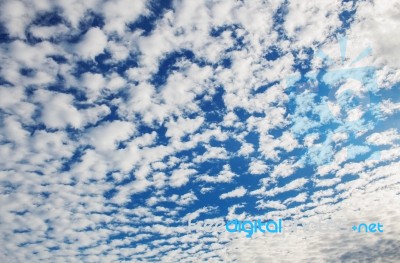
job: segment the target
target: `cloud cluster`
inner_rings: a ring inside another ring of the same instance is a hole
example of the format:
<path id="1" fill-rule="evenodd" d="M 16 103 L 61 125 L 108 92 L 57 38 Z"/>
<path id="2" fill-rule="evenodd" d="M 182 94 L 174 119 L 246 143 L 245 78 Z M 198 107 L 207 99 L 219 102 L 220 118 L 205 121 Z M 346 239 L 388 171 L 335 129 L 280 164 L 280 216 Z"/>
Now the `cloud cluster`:
<path id="1" fill-rule="evenodd" d="M 209 1 L 130 1 L 126 0 L 54 1 L 5 0 L 0 3 L 0 253 L 1 262 L 258 262 L 399 262 L 399 208 L 400 180 L 398 176 L 400 153 L 398 81 L 400 77 L 397 30 L 399 4 L 395 1 L 379 2 L 369 1 Z M 186 227 L 189 219 L 208 225 L 234 218 L 240 220 L 281 218 L 288 222 L 316 222 L 325 225 L 341 222 L 341 228 L 330 232 L 300 230 L 273 236 L 254 235 L 251 239 L 225 232 L 192 231 Z M 380 221 L 386 231 L 381 234 L 352 232 L 351 226 L 362 222 L 371 223 Z"/>

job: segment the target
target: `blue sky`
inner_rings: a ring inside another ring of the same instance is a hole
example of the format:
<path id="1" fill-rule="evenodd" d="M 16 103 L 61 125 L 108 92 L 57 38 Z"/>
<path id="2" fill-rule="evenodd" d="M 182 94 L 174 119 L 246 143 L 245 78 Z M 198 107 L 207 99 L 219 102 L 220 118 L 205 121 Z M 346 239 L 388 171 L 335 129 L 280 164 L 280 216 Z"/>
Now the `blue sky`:
<path id="1" fill-rule="evenodd" d="M 399 5 L 394 1 L 226 1 L 151 1 L 137 0 L 43 1 L 8 0 L 0 2 L 0 243 L 0 262 L 380 262 L 395 262 L 399 260 L 400 185 L 399 80 Z M 250 239 L 240 232 L 189 230 L 189 219 L 197 225 L 234 220 L 283 219 L 286 224 L 310 224 L 341 226 L 329 231 L 286 231 L 284 235 L 254 234 Z M 356 233 L 351 229 L 355 224 L 383 223 L 385 233 Z"/>

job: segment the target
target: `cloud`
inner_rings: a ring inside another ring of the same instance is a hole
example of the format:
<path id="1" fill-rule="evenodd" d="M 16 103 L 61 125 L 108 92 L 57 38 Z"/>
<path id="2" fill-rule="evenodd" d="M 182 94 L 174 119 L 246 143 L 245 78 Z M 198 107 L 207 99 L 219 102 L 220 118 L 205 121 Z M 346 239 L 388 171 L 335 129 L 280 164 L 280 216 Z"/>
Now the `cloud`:
<path id="1" fill-rule="evenodd" d="M 55 39 L 59 37 L 61 37 L 67 34 L 69 30 L 67 26 L 60 24 L 61 25 L 49 26 L 34 26 L 30 27 L 30 31 L 34 37 L 45 40 L 46 39 Z"/>
<path id="2" fill-rule="evenodd" d="M 320 41 L 332 33 L 332 29 L 339 27 L 341 23 L 338 15 L 341 8 L 339 0 L 323 4 L 317 7 L 316 7 L 314 2 L 306 2 L 296 0 L 294 1 L 290 1 L 287 8 L 288 12 L 287 16 L 285 17 L 284 28 L 290 38 L 294 38 L 293 45 L 296 47 L 310 47 L 313 45 L 313 41 Z"/>
<path id="3" fill-rule="evenodd" d="M 354 23 L 352 23 L 350 30 L 350 36 L 366 40 L 363 41 L 369 41 L 374 48 L 374 52 L 377 59 L 385 62 L 389 65 L 397 68 L 398 64 L 395 63 L 399 58 L 395 47 L 399 45 L 398 39 L 392 36 L 399 33 L 396 25 L 399 19 L 395 14 L 400 10 L 399 4 L 395 1 L 389 1 L 385 4 L 378 2 L 373 2 L 357 3 L 357 10 Z"/>
<path id="4" fill-rule="evenodd" d="M 226 159 L 228 158 L 228 154 L 224 147 L 206 147 L 206 151 L 203 155 L 195 157 L 193 161 L 196 162 L 204 162 L 211 159 Z"/>
<path id="5" fill-rule="evenodd" d="M 86 89 L 86 93 L 89 99 L 90 100 L 91 100 L 95 99 L 101 95 L 101 91 L 105 86 L 105 80 L 102 74 L 95 73 L 95 74 L 87 72 L 82 75 L 82 83 L 83 85 Z"/>
<path id="6" fill-rule="evenodd" d="M 82 126 L 82 120 L 78 110 L 72 105 L 73 101 L 73 97 L 71 95 L 51 92 L 45 91 L 38 91 L 36 94 L 37 101 L 43 103 L 43 113 L 41 118 L 44 124 L 50 128 L 65 128 L 68 124 L 76 128 Z"/>
<path id="7" fill-rule="evenodd" d="M 238 175 L 232 172 L 229 165 L 224 165 L 223 169 L 219 172 L 217 176 L 203 175 L 199 177 L 198 178 L 199 181 L 203 181 L 209 183 L 227 183 L 232 182 L 233 179 L 238 176 Z"/>
<path id="8" fill-rule="evenodd" d="M 390 100 L 391 99 L 385 99 L 387 100 L 383 100 L 382 103 L 378 105 L 378 113 L 379 115 L 382 114 L 382 118 L 386 118 L 391 115 L 400 111 L 400 103 L 396 103 Z"/>
<path id="9" fill-rule="evenodd" d="M 35 93 L 35 100 L 43 105 L 41 111 L 41 116 L 40 118 L 45 125 L 50 128 L 64 128 L 70 125 L 75 128 L 80 128 L 84 126 L 88 123 L 95 123 L 102 117 L 109 114 L 109 108 L 103 105 L 97 106 L 82 110 L 78 110 L 73 104 L 75 98 L 69 94 L 40 90 Z"/>
<path id="10" fill-rule="evenodd" d="M 374 133 L 370 135 L 367 137 L 367 141 L 369 144 L 376 145 L 390 145 L 399 140 L 400 139 L 400 135 L 398 133 L 396 129 L 389 129 L 389 130 L 382 132 L 378 133 Z"/>
<path id="11" fill-rule="evenodd" d="M 291 132 L 285 131 L 280 138 L 273 138 L 273 136 L 269 135 L 264 135 L 260 136 L 260 149 L 264 156 L 270 159 L 275 161 L 279 160 L 279 149 L 282 149 L 288 152 L 290 152 L 294 150 L 298 145 L 298 141 L 297 140 Z"/>
<path id="12" fill-rule="evenodd" d="M 189 177 L 197 173 L 197 171 L 193 169 L 179 169 L 173 171 L 171 176 L 170 179 L 170 185 L 173 187 L 180 187 L 188 183 L 189 181 Z"/>
<path id="13" fill-rule="evenodd" d="M 279 201 L 268 201 L 266 202 L 262 200 L 258 200 L 260 201 L 257 201 L 257 208 L 260 209 L 271 209 L 282 210 L 287 208 L 286 206 Z"/>
<path id="14" fill-rule="evenodd" d="M 289 176 L 293 174 L 301 165 L 299 164 L 293 164 L 293 162 L 288 160 L 286 160 L 276 166 L 275 167 L 271 174 L 272 177 L 282 177 L 284 178 Z"/>
<path id="15" fill-rule="evenodd" d="M 107 45 L 107 37 L 101 29 L 97 27 L 93 27 L 88 30 L 82 38 L 80 42 L 75 45 L 74 49 L 77 55 L 81 58 L 85 60 L 89 59 L 94 60 L 96 56 L 102 53 L 104 53 L 103 52 Z"/>
<path id="16" fill-rule="evenodd" d="M 168 137 L 172 137 L 174 139 L 179 139 L 183 136 L 187 134 L 190 134 L 194 132 L 198 129 L 199 129 L 201 125 L 204 121 L 204 117 L 196 117 L 198 118 L 190 119 L 179 118 L 176 122 L 171 120 L 171 121 L 166 124 L 166 126 L 168 129 L 166 133 L 167 138 Z"/>
<path id="17" fill-rule="evenodd" d="M 233 198 L 243 197 L 247 192 L 247 189 L 246 189 L 242 186 L 231 191 L 220 195 L 220 199 Z"/>
<path id="18" fill-rule="evenodd" d="M 254 152 L 254 148 L 252 144 L 248 143 L 243 143 L 238 153 L 241 155 L 247 156 L 248 155 Z"/>
<path id="19" fill-rule="evenodd" d="M 308 194 L 306 193 L 301 193 L 299 194 L 294 197 L 289 198 L 284 201 L 285 204 L 299 203 L 303 203 L 307 200 L 308 196 Z"/>
<path id="20" fill-rule="evenodd" d="M 114 121 L 112 122 L 104 122 L 98 126 L 89 129 L 85 137 L 86 141 L 91 143 L 98 151 L 102 152 L 116 150 L 116 143 L 126 140 L 135 133 L 136 130 L 134 124 L 128 122 L 120 121 Z"/>
<path id="21" fill-rule="evenodd" d="M 25 38 L 25 28 L 33 18 L 34 13 L 30 12 L 27 5 L 22 1 L 4 1 L 1 5 L 1 17 L 2 17 L 1 21 L 5 24 L 8 31 L 10 35 L 14 37 Z"/>
<path id="22" fill-rule="evenodd" d="M 309 181 L 305 178 L 300 178 L 292 181 L 281 187 L 276 187 L 270 190 L 263 193 L 263 195 L 268 196 L 274 196 L 278 194 L 294 190 L 300 191 L 299 190 Z"/>
<path id="23" fill-rule="evenodd" d="M 249 166 L 249 172 L 252 174 L 262 174 L 268 171 L 268 167 L 265 163 L 260 160 L 256 160 L 252 162 L 251 162 Z"/>
<path id="24" fill-rule="evenodd" d="M 130 23 L 134 21 L 141 15 L 148 13 L 146 9 L 146 1 L 139 0 L 134 3 L 130 1 L 126 0 L 115 0 L 111 1 L 107 1 L 102 7 L 103 9 L 103 13 L 105 17 L 105 23 L 106 23 L 104 27 L 105 31 L 111 33 L 115 31 L 116 32 L 121 35 L 125 32 L 125 27 Z"/>

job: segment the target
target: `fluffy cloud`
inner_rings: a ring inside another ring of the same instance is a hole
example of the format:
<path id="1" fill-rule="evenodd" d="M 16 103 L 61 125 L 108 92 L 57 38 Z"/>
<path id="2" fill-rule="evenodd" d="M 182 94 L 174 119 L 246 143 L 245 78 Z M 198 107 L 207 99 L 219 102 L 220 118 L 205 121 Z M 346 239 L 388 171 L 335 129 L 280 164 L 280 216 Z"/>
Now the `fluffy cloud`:
<path id="1" fill-rule="evenodd" d="M 135 127 L 132 123 L 120 121 L 114 121 L 112 122 L 104 122 L 98 126 L 95 127 L 88 130 L 85 141 L 90 142 L 97 150 L 102 151 L 110 151 L 116 149 L 116 143 L 126 140 L 135 132 Z"/>
<path id="2" fill-rule="evenodd" d="M 399 44 L 398 39 L 392 36 L 399 34 L 399 30 L 397 26 L 399 19 L 397 15 L 400 9 L 398 2 L 394 1 L 389 1 L 384 4 L 380 2 L 361 2 L 357 4 L 357 10 L 354 23 L 352 23 L 350 30 L 350 35 L 358 38 L 365 39 L 364 41 L 369 41 L 374 50 L 375 56 L 380 61 L 385 62 L 389 65 L 397 68 L 398 64 L 397 63 L 399 56 L 396 48 Z"/>
<path id="3" fill-rule="evenodd" d="M 189 177 L 195 174 L 196 172 L 196 170 L 192 169 L 180 169 L 173 171 L 173 172 L 170 178 L 170 185 L 173 187 L 180 187 L 188 183 L 189 181 Z"/>
<path id="4" fill-rule="evenodd" d="M 105 17 L 106 22 L 105 27 L 105 32 L 111 32 L 115 31 L 119 34 L 123 34 L 127 25 L 131 22 L 135 21 L 139 16 L 146 13 L 146 1 L 135 1 L 134 3 L 128 0 L 114 0 L 112 1 L 107 1 L 103 6 L 103 13 Z"/>
<path id="5" fill-rule="evenodd" d="M 41 119 L 46 126 L 50 128 L 64 128 L 70 125 L 75 128 L 80 128 L 88 123 L 96 123 L 98 119 L 108 114 L 110 110 L 105 106 L 97 106 L 83 110 L 78 110 L 73 104 L 73 96 L 67 94 L 45 91 L 38 91 L 35 95 L 35 100 L 43 105 L 41 112 Z"/>
<path id="6" fill-rule="evenodd" d="M 398 133 L 396 129 L 389 129 L 389 130 L 382 132 L 378 133 L 374 133 L 372 134 L 367 137 L 367 141 L 369 144 L 376 145 L 388 145 L 392 144 L 400 139 L 400 135 Z"/>
<path id="7" fill-rule="evenodd" d="M 247 192 L 247 189 L 246 189 L 242 186 L 231 191 L 220 195 L 220 199 L 233 198 L 243 197 Z"/>
<path id="8" fill-rule="evenodd" d="M 229 166 L 230 165 L 224 165 L 223 170 L 221 170 L 217 176 L 203 175 L 198 178 L 198 180 L 203 181 L 209 183 L 227 183 L 232 182 L 233 178 L 238 176 L 238 175 L 232 172 Z"/>
<path id="9" fill-rule="evenodd" d="M 268 169 L 268 166 L 260 160 L 256 160 L 252 162 L 251 162 L 249 166 L 249 172 L 252 174 L 261 174 L 265 173 Z"/>
<path id="10" fill-rule="evenodd" d="M 82 38 L 80 42 L 75 45 L 74 49 L 75 51 L 80 58 L 86 59 L 90 59 L 94 60 L 95 57 L 103 52 L 107 45 L 107 37 L 101 29 L 97 27 L 92 27 L 94 28 L 89 29 Z"/>

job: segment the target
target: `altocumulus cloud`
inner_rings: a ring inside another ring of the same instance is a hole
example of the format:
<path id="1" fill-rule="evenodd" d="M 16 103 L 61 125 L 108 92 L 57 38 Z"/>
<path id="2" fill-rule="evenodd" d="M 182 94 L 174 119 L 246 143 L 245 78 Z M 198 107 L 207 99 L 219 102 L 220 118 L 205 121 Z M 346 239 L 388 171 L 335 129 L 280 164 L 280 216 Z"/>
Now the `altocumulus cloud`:
<path id="1" fill-rule="evenodd" d="M 382 1 L 189 1 L 181 0 L 165 1 L 93 0 L 87 1 L 3 0 L 0 6 L 0 262 L 347 262 L 399 262 L 400 224 L 400 189 L 399 80 L 399 5 L 396 0 Z M 256 232 L 249 238 L 224 231 L 189 231 L 188 220 L 196 221 L 199 226 L 232 220 L 279 219 L 292 223 L 339 226 L 329 232 L 301 230 L 266 236 Z M 358 233 L 352 230 L 353 225 L 378 222 L 384 225 L 384 233 Z"/>

